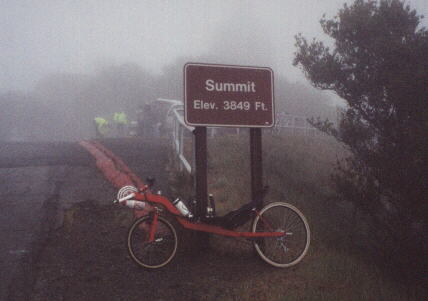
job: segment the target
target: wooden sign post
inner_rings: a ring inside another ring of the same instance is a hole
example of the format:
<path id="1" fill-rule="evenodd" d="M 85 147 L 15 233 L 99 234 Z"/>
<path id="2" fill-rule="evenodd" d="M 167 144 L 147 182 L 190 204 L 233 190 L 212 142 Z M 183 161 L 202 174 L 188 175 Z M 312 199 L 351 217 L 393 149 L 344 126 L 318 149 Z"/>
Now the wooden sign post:
<path id="1" fill-rule="evenodd" d="M 195 185 L 197 205 L 197 212 L 194 213 L 198 216 L 205 215 L 208 201 L 207 173 L 207 127 L 196 127 L 194 131 L 195 163 L 196 172 L 195 175 Z"/>
<path id="2" fill-rule="evenodd" d="M 263 187 L 262 176 L 263 176 L 262 163 L 262 134 L 260 128 L 250 128 L 250 147 L 251 181 L 251 194 L 252 200 L 259 202 L 257 203 L 262 203 L 263 201 L 261 192 Z"/>
<path id="3" fill-rule="evenodd" d="M 184 65 L 184 97 L 185 119 L 186 124 L 196 127 L 194 132 L 195 136 L 195 148 L 196 170 L 195 181 L 198 210 L 197 215 L 205 214 L 207 206 L 207 142 L 206 127 L 210 126 L 217 127 L 245 127 L 250 128 L 251 182 L 252 200 L 262 202 L 262 143 L 261 128 L 274 126 L 274 101 L 273 72 L 270 68 L 192 63 Z"/>

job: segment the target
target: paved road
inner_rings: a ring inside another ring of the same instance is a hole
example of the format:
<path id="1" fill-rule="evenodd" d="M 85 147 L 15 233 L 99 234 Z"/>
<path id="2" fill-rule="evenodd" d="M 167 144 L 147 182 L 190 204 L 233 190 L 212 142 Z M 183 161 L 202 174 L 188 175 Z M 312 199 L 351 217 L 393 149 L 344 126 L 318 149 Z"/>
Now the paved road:
<path id="1" fill-rule="evenodd" d="M 54 191 L 54 183 L 50 180 L 53 178 L 60 178 L 62 169 L 49 167 L 30 167 L 28 168 L 8 168 L 0 169 L 0 231 L 1 235 L 0 254 L 0 300 L 6 300 L 6 292 L 12 276 L 20 260 L 23 256 L 28 255 L 30 245 L 34 236 L 34 229 L 40 229 L 42 211 L 43 202 L 50 197 Z"/>
<path id="2" fill-rule="evenodd" d="M 15 293 L 19 291 L 23 292 L 30 287 L 27 276 L 29 267 L 24 265 L 32 265 L 31 261 L 35 258 L 33 251 L 44 247 L 39 243 L 34 242 L 45 238 L 41 231 L 46 225 L 46 219 L 53 218 L 56 226 L 60 226 L 62 222 L 63 212 L 74 203 L 89 200 L 94 200 L 101 204 L 110 203 L 115 195 L 115 191 L 96 168 L 93 159 L 88 152 L 75 143 L 64 143 L 12 143 L 0 146 L 0 293 L 0 301 L 11 301 L 6 299 L 7 288 L 11 286 Z M 101 142 L 123 159 L 130 168 L 144 180 L 148 176 L 155 176 L 157 180 L 157 188 L 168 193 L 165 167 L 167 160 L 167 149 L 163 143 L 148 144 L 138 139 L 110 139 Z M 54 216 L 46 217 L 46 211 L 47 202 L 51 206 L 54 201 Z"/>
<path id="3" fill-rule="evenodd" d="M 89 153 L 85 152 L 77 143 L 71 142 L 2 142 L 0 145 L 0 168 L 9 168 L 35 166 L 51 166 L 55 165 L 86 166 L 92 162 L 92 158 Z"/>
<path id="4" fill-rule="evenodd" d="M 106 147 L 121 158 L 129 168 L 145 182 L 146 177 L 155 177 L 156 181 L 154 188 L 162 191 L 166 195 L 170 195 L 170 191 L 168 185 L 168 177 L 165 169 L 168 162 L 168 141 L 164 140 L 157 140 L 146 142 L 140 139 L 107 139 L 101 142 Z"/>
<path id="5" fill-rule="evenodd" d="M 46 223 L 46 201 L 54 198 L 61 186 L 67 171 L 67 166 L 90 166 L 93 160 L 90 155 L 81 148 L 77 143 L 67 142 L 1 142 L 0 147 L 0 301 L 6 300 L 7 289 L 16 274 L 18 268 L 27 268 L 19 264 L 23 258 L 34 258 L 31 252 L 39 248 L 34 238 L 43 236 L 41 232 Z"/>

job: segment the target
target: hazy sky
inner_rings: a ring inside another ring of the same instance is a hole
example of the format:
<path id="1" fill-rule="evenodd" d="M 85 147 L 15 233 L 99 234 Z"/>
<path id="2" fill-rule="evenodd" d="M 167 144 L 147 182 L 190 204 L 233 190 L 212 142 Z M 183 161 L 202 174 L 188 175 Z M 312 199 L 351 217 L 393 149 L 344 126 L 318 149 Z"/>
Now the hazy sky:
<path id="1" fill-rule="evenodd" d="M 0 0 L 0 92 L 11 89 L 28 90 L 44 75 L 54 72 L 92 72 L 100 65 L 112 63 L 117 64 L 134 62 L 153 72 L 160 73 L 165 65 L 172 63 L 179 57 L 218 56 L 213 62 L 220 63 L 271 66 L 276 73 L 283 74 L 293 81 L 303 80 L 300 70 L 291 66 L 294 50 L 294 34 L 301 32 L 307 37 L 322 36 L 319 20 L 325 12 L 328 16 L 334 16 L 345 1 L 341 0 L 218 1 L 186 0 L 167 1 L 121 0 Z M 428 0 L 412 0 L 407 2 L 421 14 L 428 15 Z M 426 18 L 422 23 L 427 24 Z"/>

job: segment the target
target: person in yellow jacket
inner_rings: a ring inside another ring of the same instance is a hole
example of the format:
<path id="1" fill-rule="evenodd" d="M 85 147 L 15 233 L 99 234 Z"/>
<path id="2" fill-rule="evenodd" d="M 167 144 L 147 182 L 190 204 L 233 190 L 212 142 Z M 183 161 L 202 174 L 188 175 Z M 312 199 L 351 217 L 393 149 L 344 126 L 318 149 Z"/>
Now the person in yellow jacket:
<path id="1" fill-rule="evenodd" d="M 124 112 L 120 112 L 118 113 L 114 113 L 113 117 L 113 121 L 115 122 L 117 130 L 118 136 L 124 136 L 125 132 L 125 128 L 128 122 L 126 114 Z"/>
<path id="2" fill-rule="evenodd" d="M 107 134 L 109 125 L 107 120 L 101 117 L 95 117 L 94 119 L 96 134 L 96 138 L 102 138 Z"/>

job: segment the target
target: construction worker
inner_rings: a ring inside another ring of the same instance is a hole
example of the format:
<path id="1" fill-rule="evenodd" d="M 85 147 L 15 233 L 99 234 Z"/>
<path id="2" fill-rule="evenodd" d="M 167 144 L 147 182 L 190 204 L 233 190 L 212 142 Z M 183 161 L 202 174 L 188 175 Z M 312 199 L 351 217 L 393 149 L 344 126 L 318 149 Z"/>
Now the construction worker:
<path id="1" fill-rule="evenodd" d="M 120 112 L 118 113 L 114 113 L 113 120 L 114 121 L 116 125 L 117 131 L 118 136 L 124 136 L 125 132 L 125 128 L 127 124 L 128 123 L 126 114 L 124 112 Z"/>
<path id="2" fill-rule="evenodd" d="M 94 119 L 96 134 L 96 138 L 102 138 L 107 134 L 108 128 L 108 121 L 105 119 L 101 117 L 95 117 Z"/>

